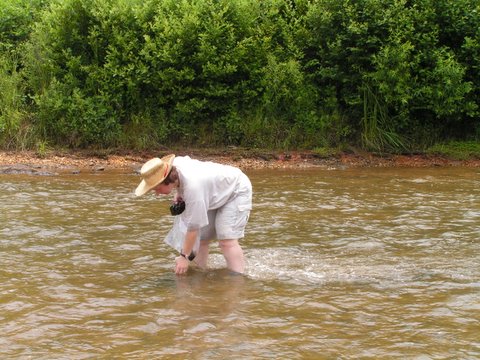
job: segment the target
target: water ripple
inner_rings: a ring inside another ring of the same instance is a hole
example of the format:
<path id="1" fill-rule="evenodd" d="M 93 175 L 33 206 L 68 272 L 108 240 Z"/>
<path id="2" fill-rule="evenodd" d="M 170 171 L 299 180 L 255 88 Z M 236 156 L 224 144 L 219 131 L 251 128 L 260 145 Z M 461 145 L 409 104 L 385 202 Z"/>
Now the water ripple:
<path id="1" fill-rule="evenodd" d="M 7 359 L 174 358 L 220 359 L 233 358 L 241 353 L 243 358 L 332 358 L 480 358 L 480 344 L 478 340 L 480 273 L 479 245 L 480 187 L 478 171 L 469 169 L 361 169 L 336 171 L 252 171 L 250 175 L 254 186 L 254 207 L 243 244 L 247 262 L 246 276 L 234 276 L 225 270 L 225 261 L 217 248 L 212 245 L 208 271 L 193 270 L 186 277 L 176 277 L 172 272 L 175 255 L 162 240 L 173 222 L 168 210 L 169 200 L 148 196 L 137 199 L 132 193 L 139 178 L 131 175 L 105 175 L 62 176 L 45 178 L 20 176 L 2 177 L 0 184 L 0 203 L 2 208 L 0 290 L 0 355 Z"/>

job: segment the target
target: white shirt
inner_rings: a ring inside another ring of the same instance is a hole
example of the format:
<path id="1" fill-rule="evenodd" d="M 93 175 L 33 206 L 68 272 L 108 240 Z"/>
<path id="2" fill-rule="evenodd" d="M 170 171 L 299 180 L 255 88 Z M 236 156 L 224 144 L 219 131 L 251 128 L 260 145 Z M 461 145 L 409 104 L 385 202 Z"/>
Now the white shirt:
<path id="1" fill-rule="evenodd" d="M 185 211 L 181 214 L 182 220 L 186 225 L 189 230 L 196 230 L 208 225 L 208 220 L 207 211 L 217 209 L 221 207 L 233 197 L 243 174 L 241 170 L 235 167 L 211 162 L 206 162 L 192 159 L 188 156 L 183 157 L 174 157 L 173 164 L 177 169 L 179 175 L 180 185 L 178 190 L 178 194 L 185 202 L 186 206 Z"/>

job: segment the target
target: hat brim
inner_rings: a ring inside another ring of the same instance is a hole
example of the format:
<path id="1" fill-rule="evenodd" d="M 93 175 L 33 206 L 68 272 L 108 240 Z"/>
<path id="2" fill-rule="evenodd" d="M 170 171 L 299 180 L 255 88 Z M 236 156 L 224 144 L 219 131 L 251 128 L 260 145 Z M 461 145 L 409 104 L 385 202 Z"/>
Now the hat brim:
<path id="1" fill-rule="evenodd" d="M 135 195 L 137 196 L 141 196 L 145 194 L 156 186 L 163 181 L 163 180 L 153 185 L 148 186 L 144 179 L 142 180 L 135 190 Z"/>
<path id="2" fill-rule="evenodd" d="M 135 190 L 135 195 L 137 196 L 141 196 L 145 194 L 154 188 L 162 182 L 164 181 L 171 169 L 175 156 L 176 155 L 172 154 L 162 158 L 161 160 L 167 163 L 169 168 L 168 172 L 166 176 L 161 178 L 157 181 L 153 183 L 149 184 L 144 180 L 142 178 L 142 180 Z"/>

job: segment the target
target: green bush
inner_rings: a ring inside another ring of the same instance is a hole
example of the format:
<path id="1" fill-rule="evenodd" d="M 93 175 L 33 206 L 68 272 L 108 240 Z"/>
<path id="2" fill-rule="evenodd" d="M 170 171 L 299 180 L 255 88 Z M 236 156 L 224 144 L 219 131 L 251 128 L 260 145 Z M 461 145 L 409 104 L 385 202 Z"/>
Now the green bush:
<path id="1" fill-rule="evenodd" d="M 103 146 L 115 146 L 119 135 L 119 125 L 113 117 L 113 112 L 109 104 L 105 102 L 101 96 L 85 96 L 80 89 L 74 89 L 69 96 L 65 96 L 66 92 L 63 85 L 56 81 L 52 81 L 50 87 L 42 95 L 35 98 L 38 109 L 37 124 L 43 133 L 45 138 L 50 139 L 56 144 L 74 147 L 88 147 L 95 146 L 99 144 Z M 56 121 L 51 121 L 52 115 Z"/>
<path id="2" fill-rule="evenodd" d="M 11 55 L 19 53 L 18 45 L 27 40 L 33 26 L 45 4 L 47 0 L 0 0 L 0 53 L 9 54 Z"/>
<path id="3" fill-rule="evenodd" d="M 17 69 L 18 62 L 9 55 L 0 55 L 0 142 L 4 148 L 26 148 L 31 140 L 31 128 L 27 122 L 28 116 L 25 101 L 25 92 L 24 85 L 21 74 Z"/>
<path id="4" fill-rule="evenodd" d="M 0 57 L 3 63 L 0 82 L 7 91 L 0 95 L 0 143 L 3 147 L 39 143 L 76 147 L 99 147 L 118 146 L 145 148 L 167 145 L 232 145 L 279 148 L 321 148 L 349 143 L 380 151 L 400 151 L 423 148 L 441 140 L 478 140 L 480 130 L 480 6 L 476 0 L 266 0 L 260 2 L 256 0 L 2 0 L 5 6 L 0 7 Z M 27 140 L 27 134 L 38 139 Z"/>
<path id="5" fill-rule="evenodd" d="M 477 55 L 470 46 L 476 43 L 471 39 L 479 39 L 479 5 L 476 1 L 462 0 L 460 5 L 454 0 L 384 1 L 375 0 L 349 1 L 324 0 L 313 3 L 306 17 L 306 26 L 309 36 L 304 36 L 305 65 L 320 90 L 322 99 L 336 98 L 339 111 L 347 118 L 356 139 L 362 139 L 364 146 L 376 148 L 403 148 L 407 143 L 411 146 L 426 141 L 416 135 L 428 133 L 433 137 L 446 137 L 454 131 L 460 136 L 466 136 L 479 120 L 478 107 L 478 85 L 470 74 L 473 63 L 466 60 L 465 51 L 468 47 L 469 56 Z"/>

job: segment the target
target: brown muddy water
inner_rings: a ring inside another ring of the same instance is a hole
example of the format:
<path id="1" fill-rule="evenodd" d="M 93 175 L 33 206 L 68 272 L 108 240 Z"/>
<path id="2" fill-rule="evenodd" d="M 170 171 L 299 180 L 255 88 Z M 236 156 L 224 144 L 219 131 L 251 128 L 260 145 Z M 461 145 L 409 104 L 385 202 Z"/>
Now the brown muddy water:
<path id="1" fill-rule="evenodd" d="M 480 173 L 477 169 L 437 168 L 431 169 L 263 170 L 248 171 L 254 187 L 254 208 L 243 245 L 247 259 L 247 276 L 233 276 L 224 270 L 224 259 L 213 245 L 209 272 L 190 271 L 187 276 L 178 277 L 173 274 L 174 253 L 162 242 L 173 220 L 168 213 L 169 200 L 152 197 L 134 198 L 133 191 L 139 180 L 134 174 L 87 174 L 46 177 L 13 175 L 0 175 L 0 359 L 476 359 L 480 357 Z"/>

